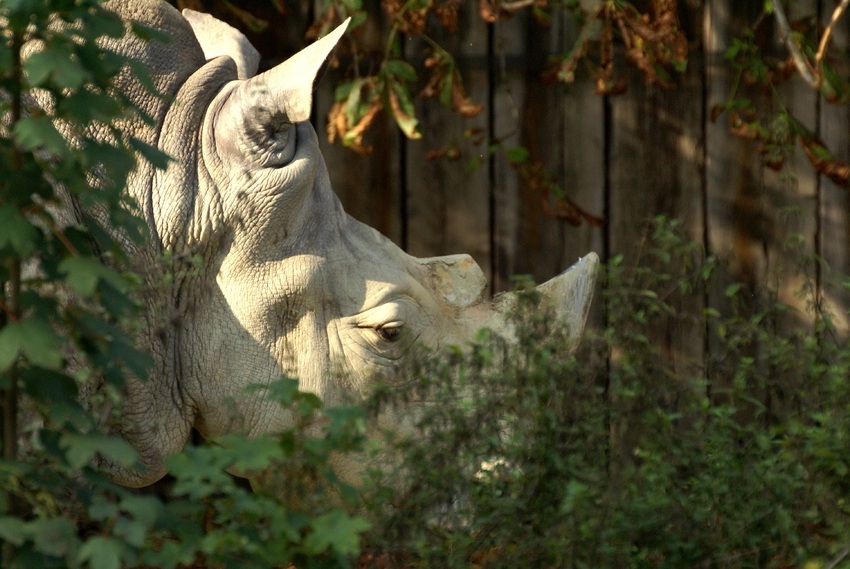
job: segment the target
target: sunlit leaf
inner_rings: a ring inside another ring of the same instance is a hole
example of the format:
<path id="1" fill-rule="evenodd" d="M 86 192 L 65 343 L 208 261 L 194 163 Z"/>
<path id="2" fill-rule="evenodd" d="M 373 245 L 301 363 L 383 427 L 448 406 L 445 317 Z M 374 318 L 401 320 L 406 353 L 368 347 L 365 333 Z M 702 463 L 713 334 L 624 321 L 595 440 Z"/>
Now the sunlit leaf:
<path id="1" fill-rule="evenodd" d="M 89 78 L 89 72 L 72 56 L 67 43 L 63 42 L 56 45 L 50 45 L 43 51 L 35 53 L 25 60 L 24 67 L 28 78 L 33 86 L 42 86 L 51 81 L 59 89 L 77 89 Z"/>
<path id="2" fill-rule="evenodd" d="M 387 95 L 389 99 L 389 105 L 394 119 L 399 127 L 406 136 L 411 139 L 420 139 L 422 135 L 419 129 L 419 123 L 415 116 L 415 113 L 409 92 L 404 88 L 397 84 L 391 82 Z"/>

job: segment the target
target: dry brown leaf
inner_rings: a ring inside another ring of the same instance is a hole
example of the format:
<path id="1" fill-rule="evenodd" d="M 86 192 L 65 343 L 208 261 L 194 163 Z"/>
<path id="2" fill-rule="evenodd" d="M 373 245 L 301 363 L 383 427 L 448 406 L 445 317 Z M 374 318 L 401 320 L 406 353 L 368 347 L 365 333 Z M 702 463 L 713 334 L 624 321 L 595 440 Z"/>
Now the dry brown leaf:
<path id="1" fill-rule="evenodd" d="M 475 104 L 470 100 L 463 87 L 460 76 L 456 71 L 452 86 L 452 103 L 453 109 L 459 113 L 462 117 L 469 118 L 474 117 L 481 113 L 484 108 L 484 104 Z"/>
<path id="2" fill-rule="evenodd" d="M 835 183 L 846 188 L 850 187 L 850 163 L 838 159 L 829 151 L 825 145 L 814 138 L 807 139 L 801 138 L 801 143 L 807 157 L 815 169 L 818 173 L 826 176 Z"/>
<path id="3" fill-rule="evenodd" d="M 343 101 L 334 103 L 328 113 L 328 122 L 326 128 L 329 142 L 333 144 L 338 138 L 348 148 L 357 153 L 368 156 L 373 151 L 373 147 L 365 144 L 363 138 L 366 132 L 375 121 L 383 107 L 379 97 L 373 97 L 366 112 L 355 125 L 350 127 L 345 109 L 346 103 Z"/>

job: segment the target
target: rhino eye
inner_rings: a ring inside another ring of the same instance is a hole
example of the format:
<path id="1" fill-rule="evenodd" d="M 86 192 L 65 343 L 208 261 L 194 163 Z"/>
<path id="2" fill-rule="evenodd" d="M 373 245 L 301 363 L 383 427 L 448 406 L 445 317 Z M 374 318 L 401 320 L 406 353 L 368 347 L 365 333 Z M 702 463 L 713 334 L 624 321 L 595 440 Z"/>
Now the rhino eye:
<path id="1" fill-rule="evenodd" d="M 386 342 L 394 342 L 402 338 L 403 324 L 399 323 L 394 323 L 391 325 L 383 326 L 375 330 L 379 337 Z"/>

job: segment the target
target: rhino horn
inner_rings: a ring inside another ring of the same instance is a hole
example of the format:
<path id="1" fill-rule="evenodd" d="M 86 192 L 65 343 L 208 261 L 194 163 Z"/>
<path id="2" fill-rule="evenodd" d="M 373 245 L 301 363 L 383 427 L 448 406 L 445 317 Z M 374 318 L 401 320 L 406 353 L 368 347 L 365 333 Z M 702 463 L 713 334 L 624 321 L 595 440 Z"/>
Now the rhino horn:
<path id="1" fill-rule="evenodd" d="M 330 33 L 300 51 L 279 65 L 247 80 L 235 83 L 216 125 L 216 139 L 221 140 L 230 140 L 238 146 L 233 150 L 249 155 L 263 167 L 274 167 L 286 164 L 291 157 L 288 133 L 293 123 L 308 121 L 311 112 L 313 84 L 323 64 L 344 33 L 349 23 L 350 17 Z"/>
<path id="2" fill-rule="evenodd" d="M 545 297 L 553 300 L 555 312 L 567 323 L 570 337 L 573 341 L 577 341 L 585 326 L 592 300 L 599 261 L 598 255 L 591 252 L 582 258 L 571 267 L 559 275 L 540 285 L 536 289 Z"/>
<path id="3" fill-rule="evenodd" d="M 567 327 L 569 340 L 575 346 L 580 338 L 586 323 L 593 296 L 599 261 L 598 256 L 594 253 L 590 253 L 580 259 L 571 267 L 559 275 L 534 288 L 553 310 L 555 316 Z M 500 313 L 509 313 L 515 309 L 518 299 L 518 293 L 503 293 L 494 298 Z"/>

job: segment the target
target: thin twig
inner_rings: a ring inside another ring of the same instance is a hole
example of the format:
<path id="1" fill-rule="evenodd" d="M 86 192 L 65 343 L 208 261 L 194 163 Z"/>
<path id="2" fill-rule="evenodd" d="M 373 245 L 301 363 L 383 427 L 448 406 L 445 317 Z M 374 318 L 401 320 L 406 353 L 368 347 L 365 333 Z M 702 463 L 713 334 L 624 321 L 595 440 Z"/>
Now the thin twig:
<path id="1" fill-rule="evenodd" d="M 796 44 L 793 39 L 791 29 L 782 7 L 781 0 L 772 0 L 772 3 L 777 22 L 783 35 L 781 39 L 785 44 L 791 53 L 794 63 L 804 80 L 816 89 L 820 89 L 821 79 L 820 74 L 815 70 Z M 845 3 L 850 0 L 842 0 Z"/>
<path id="2" fill-rule="evenodd" d="M 815 60 L 818 74 L 818 79 L 822 82 L 823 74 L 822 65 L 831 36 L 837 23 L 850 4 L 850 0 L 842 0 L 840 5 L 834 10 L 831 19 L 824 32 L 819 44 Z"/>
<path id="3" fill-rule="evenodd" d="M 537 0 L 516 0 L 508 1 L 504 0 L 498 3 L 498 8 L 508 11 L 517 11 L 530 6 L 534 5 Z"/>
<path id="4" fill-rule="evenodd" d="M 834 569 L 850 552 L 850 546 L 845 546 L 841 548 L 837 554 L 823 569 Z M 848 2 L 846 1 L 841 4 L 847 4 Z"/>

